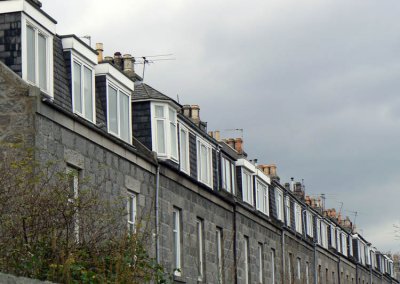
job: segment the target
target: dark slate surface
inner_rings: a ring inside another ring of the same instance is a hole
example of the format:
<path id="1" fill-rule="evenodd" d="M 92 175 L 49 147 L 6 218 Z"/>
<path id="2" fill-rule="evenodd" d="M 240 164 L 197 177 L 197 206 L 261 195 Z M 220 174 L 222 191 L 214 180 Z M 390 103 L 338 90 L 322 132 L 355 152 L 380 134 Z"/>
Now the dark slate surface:
<path id="1" fill-rule="evenodd" d="M 104 124 L 103 128 L 107 130 L 107 112 L 106 114 L 107 108 L 107 104 L 106 91 L 107 87 L 106 82 L 106 78 L 105 74 L 100 76 L 96 76 L 95 79 L 95 85 L 96 107 L 96 122 L 98 125 L 102 123 Z"/>
<path id="2" fill-rule="evenodd" d="M 138 100 L 143 100 L 154 99 L 158 100 L 175 101 L 152 87 L 142 82 L 140 83 L 135 84 L 135 87 L 132 99 L 133 101 Z"/>
<path id="3" fill-rule="evenodd" d="M 238 199 L 242 201 L 243 201 L 243 195 L 242 182 L 241 167 L 237 166 L 239 167 L 236 167 L 236 175 L 237 185 L 236 190 Z"/>
<path id="4" fill-rule="evenodd" d="M 290 199 L 290 205 L 291 207 L 290 206 L 291 221 L 290 219 L 291 223 L 291 228 L 295 231 L 296 231 L 295 222 L 295 208 L 294 203 L 292 199 Z"/>
<path id="5" fill-rule="evenodd" d="M 0 60 L 17 74 L 22 77 L 21 35 L 21 13 L 9 13 L 0 15 Z"/>
<path id="6" fill-rule="evenodd" d="M 144 145 L 151 150 L 152 148 L 152 142 L 151 121 L 151 117 L 150 102 L 132 102 L 132 121 L 133 135 Z"/>
<path id="7" fill-rule="evenodd" d="M 189 151 L 190 169 L 190 176 L 196 179 L 197 179 L 197 160 L 196 141 L 196 136 L 191 133 L 189 133 Z"/>
<path id="8" fill-rule="evenodd" d="M 269 205 L 270 207 L 271 217 L 273 217 L 278 220 L 277 217 L 277 208 L 275 200 L 275 190 L 272 186 L 266 185 L 268 186 L 269 194 Z"/>
<path id="9" fill-rule="evenodd" d="M 72 108 L 71 75 L 71 56 L 70 52 L 63 52 L 62 44 L 61 40 L 58 36 L 54 36 L 53 50 L 53 54 L 54 86 L 54 103 L 68 111 L 72 113 Z"/>

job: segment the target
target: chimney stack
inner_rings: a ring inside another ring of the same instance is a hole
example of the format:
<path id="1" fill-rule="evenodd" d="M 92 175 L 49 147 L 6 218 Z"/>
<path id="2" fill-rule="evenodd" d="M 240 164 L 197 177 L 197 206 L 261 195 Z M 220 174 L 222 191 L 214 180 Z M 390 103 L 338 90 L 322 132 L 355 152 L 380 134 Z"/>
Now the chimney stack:
<path id="1" fill-rule="evenodd" d="M 192 105 L 191 108 L 191 118 L 193 122 L 197 125 L 199 125 L 200 121 L 200 107 L 197 105 Z"/>
<path id="2" fill-rule="evenodd" d="M 217 141 L 221 141 L 220 136 L 220 131 L 218 130 L 214 131 L 209 131 L 208 135 L 209 133 L 209 137 L 210 136 L 217 140 Z"/>
<path id="3" fill-rule="evenodd" d="M 236 151 L 240 154 L 244 153 L 243 152 L 243 139 L 241 138 L 236 138 L 235 141 L 234 147 Z"/>
<path id="4" fill-rule="evenodd" d="M 103 43 L 96 43 L 96 50 L 98 54 L 97 56 L 98 60 L 98 64 L 99 63 L 103 62 Z"/>
<path id="5" fill-rule="evenodd" d="M 115 52 L 114 55 L 114 65 L 120 69 L 123 70 L 123 65 L 122 56 L 120 52 Z"/>
<path id="6" fill-rule="evenodd" d="M 191 109 L 190 105 L 183 105 L 182 108 L 182 114 L 186 117 L 190 119 L 191 117 L 190 118 Z"/>
<path id="7" fill-rule="evenodd" d="M 135 73 L 134 68 L 135 58 L 130 54 L 124 54 L 123 57 L 123 71 L 129 78 L 134 79 L 135 77 Z"/>
<path id="8" fill-rule="evenodd" d="M 268 164 L 262 164 L 264 165 L 259 165 L 259 167 L 258 168 L 266 175 L 272 178 L 273 177 L 277 177 L 277 168 L 275 164 L 271 164 L 267 165 Z"/>

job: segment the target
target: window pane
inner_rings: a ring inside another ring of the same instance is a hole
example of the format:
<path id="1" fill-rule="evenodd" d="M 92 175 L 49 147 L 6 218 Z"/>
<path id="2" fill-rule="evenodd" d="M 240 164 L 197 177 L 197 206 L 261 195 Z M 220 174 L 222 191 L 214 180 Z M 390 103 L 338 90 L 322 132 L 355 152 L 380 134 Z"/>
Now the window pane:
<path id="1" fill-rule="evenodd" d="M 85 116 L 88 120 L 93 121 L 93 89 L 92 82 L 93 84 L 92 76 L 92 72 L 89 68 L 85 67 L 84 68 L 84 98 L 85 112 Z"/>
<path id="2" fill-rule="evenodd" d="M 35 64 L 35 32 L 33 28 L 29 26 L 27 26 L 27 79 L 32 82 L 35 82 L 35 69 L 36 71 Z"/>
<path id="3" fill-rule="evenodd" d="M 125 140 L 126 141 L 130 141 L 130 137 L 129 120 L 129 96 L 126 95 L 121 92 L 120 95 L 120 133 L 121 139 Z"/>
<path id="4" fill-rule="evenodd" d="M 81 65 L 75 62 L 73 64 L 73 71 L 74 75 L 73 82 L 74 104 L 74 110 L 82 114 L 83 113 L 82 109 L 82 105 L 81 86 Z"/>
<path id="5" fill-rule="evenodd" d="M 162 106 L 155 106 L 155 116 L 158 118 L 164 118 L 164 107 Z"/>
<path id="6" fill-rule="evenodd" d="M 165 145 L 165 136 L 164 121 L 162 120 L 157 120 L 157 126 L 156 124 L 157 132 L 156 130 L 157 135 L 156 139 L 157 143 L 157 152 L 160 153 L 164 153 L 166 152 Z"/>
<path id="7" fill-rule="evenodd" d="M 117 99 L 117 90 L 109 86 L 108 89 L 108 107 L 109 107 L 108 111 L 109 123 L 109 130 L 116 134 L 118 134 L 118 123 L 117 114 L 118 110 Z"/>
<path id="8" fill-rule="evenodd" d="M 39 87 L 43 89 L 47 90 L 47 72 L 46 59 L 47 53 L 46 38 L 41 34 L 39 34 L 38 39 L 38 57 L 39 77 Z"/>
<path id="9" fill-rule="evenodd" d="M 229 192 L 231 192 L 231 179 L 230 172 L 231 174 L 230 167 L 230 162 L 227 160 L 225 160 L 225 178 L 226 190 Z"/>
<path id="10" fill-rule="evenodd" d="M 171 153 L 172 157 L 178 158 L 177 157 L 177 133 L 176 126 L 175 124 L 171 122 L 170 125 L 170 138 L 171 146 L 170 144 L 171 149 Z"/>
<path id="11" fill-rule="evenodd" d="M 176 113 L 173 109 L 169 108 L 169 118 L 170 122 L 175 122 L 175 119 Z"/>
<path id="12" fill-rule="evenodd" d="M 201 178 L 203 182 L 208 182 L 208 176 L 207 165 L 208 161 L 207 156 L 207 148 L 203 145 L 202 144 L 200 149 L 201 155 Z"/>

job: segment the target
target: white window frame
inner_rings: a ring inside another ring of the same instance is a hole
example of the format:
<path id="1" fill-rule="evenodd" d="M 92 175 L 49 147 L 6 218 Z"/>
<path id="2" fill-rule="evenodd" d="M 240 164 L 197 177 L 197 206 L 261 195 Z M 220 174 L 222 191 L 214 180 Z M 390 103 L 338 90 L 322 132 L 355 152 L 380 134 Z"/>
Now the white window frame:
<path id="1" fill-rule="evenodd" d="M 341 234 L 341 230 L 338 228 L 337 227 L 336 234 L 336 243 L 337 251 L 341 253 L 342 252 L 341 249 L 342 249 L 341 244 L 341 237 L 340 239 Z"/>
<path id="2" fill-rule="evenodd" d="M 218 283 L 223 283 L 223 279 L 224 279 L 223 275 L 224 271 L 223 268 L 224 263 L 223 262 L 223 233 L 222 228 L 217 227 L 216 232 L 216 249 L 217 249 L 216 253 L 217 259 L 218 279 Z"/>
<path id="3" fill-rule="evenodd" d="M 197 235 L 198 255 L 198 260 L 197 258 L 198 264 L 198 281 L 202 281 L 204 276 L 204 269 L 203 250 L 203 220 L 199 218 L 198 217 L 196 221 L 197 229 Z"/>
<path id="4" fill-rule="evenodd" d="M 174 268 L 174 275 L 179 276 L 183 275 L 182 274 L 182 269 L 181 246 L 181 236 L 182 232 L 181 225 L 181 210 L 175 207 L 173 209 L 173 224 L 172 228 L 173 236 L 173 258 L 174 256 L 173 262 L 175 267 Z"/>
<path id="5" fill-rule="evenodd" d="M 197 166 L 198 180 L 211 188 L 213 188 L 213 164 L 212 149 L 211 145 L 202 139 L 201 140 L 198 136 L 196 141 L 197 149 Z M 202 146 L 204 146 L 207 152 L 206 155 L 206 161 L 202 161 L 201 150 Z M 206 173 L 203 173 L 202 168 L 202 164 L 205 163 L 206 171 Z"/>
<path id="6" fill-rule="evenodd" d="M 226 191 L 230 193 L 235 194 L 235 165 L 228 159 L 224 157 L 221 158 L 222 179 L 222 188 L 226 190 Z"/>
<path id="7" fill-rule="evenodd" d="M 273 249 L 271 249 L 271 276 L 272 284 L 275 284 L 275 268 L 276 270 L 275 265 L 276 265 L 275 262 L 275 250 Z"/>
<path id="8" fill-rule="evenodd" d="M 317 239 L 317 243 L 320 245 L 322 245 L 322 241 L 321 238 L 322 240 L 321 223 L 321 219 L 319 218 L 317 218 L 317 231 L 316 229 L 317 237 L 316 235 Z"/>
<path id="9" fill-rule="evenodd" d="M 313 216 L 311 212 L 307 211 L 306 211 L 307 227 L 307 235 L 311 237 L 314 237 L 313 226 Z"/>
<path id="10" fill-rule="evenodd" d="M 297 279 L 300 280 L 301 278 L 301 259 L 299 258 L 297 258 Z"/>
<path id="11" fill-rule="evenodd" d="M 119 116 L 120 110 L 120 95 L 124 95 L 128 97 L 128 132 L 129 130 L 128 137 L 128 141 L 124 140 L 125 142 L 132 143 L 132 121 L 131 116 L 132 118 L 131 107 L 131 93 L 130 91 L 126 89 L 121 87 L 118 83 L 107 76 L 106 85 L 107 108 L 107 128 L 109 133 L 123 140 L 121 136 L 121 127 L 120 114 Z M 113 132 L 110 128 L 110 119 L 109 96 L 109 89 L 110 87 L 117 90 L 117 121 L 118 133 Z"/>
<path id="12" fill-rule="evenodd" d="M 133 234 L 136 230 L 136 226 L 137 206 L 137 194 L 129 191 L 128 192 L 127 210 L 128 216 L 128 222 L 127 220 L 128 226 L 128 230 L 130 234 Z M 132 207 L 131 205 L 132 203 Z"/>
<path id="13" fill-rule="evenodd" d="M 244 271 L 245 284 L 249 284 L 250 282 L 249 276 L 250 272 L 249 253 L 249 239 L 246 235 L 244 238 Z"/>
<path id="14" fill-rule="evenodd" d="M 256 180 L 256 209 L 269 216 L 269 189 L 267 184 L 263 182 L 258 178 Z"/>
<path id="15" fill-rule="evenodd" d="M 176 162 L 179 162 L 178 157 L 178 128 L 177 113 L 176 109 L 169 104 L 168 103 L 152 102 L 151 106 L 152 120 L 152 144 L 153 148 L 157 153 L 160 158 L 170 159 Z M 157 121 L 162 121 L 164 129 L 164 137 L 162 138 L 164 141 L 165 152 L 160 151 L 158 148 L 158 141 L 160 138 L 157 134 Z M 164 117 L 162 118 L 156 117 L 156 107 L 163 107 Z M 171 124 L 174 124 L 176 131 L 172 134 Z M 172 145 L 172 135 L 174 135 L 175 145 Z M 173 114 L 173 118 L 170 117 L 170 110 Z M 174 151 L 177 155 L 172 155 Z"/>
<path id="16" fill-rule="evenodd" d="M 283 191 L 277 188 L 275 188 L 275 201 L 276 205 L 277 219 L 281 221 L 284 221 L 284 206 Z"/>
<path id="17" fill-rule="evenodd" d="M 40 33 L 45 37 L 46 41 L 46 88 L 40 88 L 43 92 L 52 97 L 54 97 L 53 90 L 54 81 L 53 68 L 53 35 L 51 34 L 45 29 L 35 21 L 26 15 L 27 14 L 22 13 L 21 22 L 21 38 L 22 60 L 22 78 L 29 83 L 39 87 L 39 79 L 39 71 L 38 56 L 39 58 L 38 49 L 38 37 Z M 35 82 L 28 80 L 28 62 L 27 39 L 27 26 L 31 26 L 35 33 Z"/>
<path id="18" fill-rule="evenodd" d="M 291 197 L 287 196 L 285 198 L 285 203 L 286 219 L 286 224 L 287 226 L 291 226 L 291 217 L 290 198 Z"/>
<path id="19" fill-rule="evenodd" d="M 328 247 L 328 224 L 322 221 L 321 224 L 321 245 L 325 248 L 327 249 Z"/>
<path id="20" fill-rule="evenodd" d="M 347 234 L 343 232 L 342 231 L 341 244 L 342 248 L 341 250 L 342 254 L 346 256 L 348 255 L 347 250 Z"/>
<path id="21" fill-rule="evenodd" d="M 75 52 L 71 51 L 71 80 L 72 102 L 72 106 L 73 112 L 95 124 L 96 122 L 96 113 L 95 92 L 95 74 L 94 65 L 85 60 L 81 57 Z M 91 75 L 92 95 L 92 117 L 88 117 L 85 112 L 86 108 L 85 96 L 84 91 L 84 71 L 85 67 L 91 71 L 92 77 Z M 75 97 L 74 78 L 75 74 L 74 73 L 74 63 L 80 64 L 81 70 L 81 87 L 82 109 L 82 113 L 75 109 Z"/>
<path id="22" fill-rule="evenodd" d="M 297 203 L 296 202 L 294 207 L 295 211 L 295 228 L 298 233 L 302 233 L 302 210 L 301 206 Z"/>
<path id="23" fill-rule="evenodd" d="M 330 226 L 331 242 L 331 246 L 334 248 L 336 248 L 336 230 L 335 226 L 331 225 Z"/>
<path id="24" fill-rule="evenodd" d="M 180 165 L 180 170 L 190 175 L 190 167 L 189 138 L 190 133 L 188 129 L 181 124 L 179 124 L 179 145 Z M 186 142 L 185 140 L 186 145 L 185 150 L 186 155 L 184 157 L 182 142 L 182 132 L 184 132 L 186 136 Z M 183 165 L 182 161 L 185 161 L 187 166 L 186 169 Z"/>
<path id="25" fill-rule="evenodd" d="M 263 252 L 263 247 L 262 243 L 258 243 L 258 252 L 259 270 L 258 277 L 259 283 L 264 283 L 263 278 L 264 278 L 263 271 L 263 266 L 264 261 Z"/>
<path id="26" fill-rule="evenodd" d="M 242 193 L 243 201 L 251 205 L 254 205 L 253 183 L 253 174 L 250 172 L 243 168 L 241 169 L 242 177 Z M 245 178 L 243 177 L 247 176 L 247 184 Z"/>
<path id="27" fill-rule="evenodd" d="M 79 174 L 80 176 L 79 169 L 78 169 L 74 167 L 67 165 L 66 171 L 67 175 L 72 175 L 72 184 L 73 198 L 69 198 L 67 202 L 74 204 L 79 197 Z M 79 212 L 76 212 L 74 217 L 74 229 L 73 227 L 75 241 L 79 244 L 80 236 Z"/>

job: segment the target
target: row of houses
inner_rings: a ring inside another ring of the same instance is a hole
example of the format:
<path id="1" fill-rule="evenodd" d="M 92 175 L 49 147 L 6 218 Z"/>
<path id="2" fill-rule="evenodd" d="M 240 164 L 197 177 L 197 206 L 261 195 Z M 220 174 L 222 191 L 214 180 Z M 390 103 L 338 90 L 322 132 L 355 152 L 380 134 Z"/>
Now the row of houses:
<path id="1" fill-rule="evenodd" d="M 127 200 L 127 219 L 123 220 L 133 231 L 137 222 L 147 222 L 153 233 L 149 248 L 152 255 L 173 274 L 176 283 L 355 283 L 363 284 L 395 283 L 393 261 L 353 230 L 353 226 L 326 211 L 316 201 L 305 196 L 305 186 L 300 182 L 281 183 L 274 164 L 258 164 L 256 160 L 249 160 L 241 138 L 222 140 L 218 131 L 207 132 L 207 123 L 200 119 L 199 105 L 182 105 L 144 82 L 134 71 L 135 58 L 128 54 L 115 53 L 113 57 L 103 56 L 103 44 L 97 44 L 95 50 L 75 35 L 57 35 L 56 21 L 43 11 L 38 0 L 7 0 L 0 3 L 0 108 L 0 137 L 3 142 L 23 141 L 31 144 L 42 152 L 38 157 L 44 161 L 61 160 L 65 169 L 77 171 L 78 175 L 75 185 L 78 189 L 80 179 L 89 178 L 96 180 L 100 176 L 105 180 L 101 189 L 111 198 L 123 195 Z"/>

